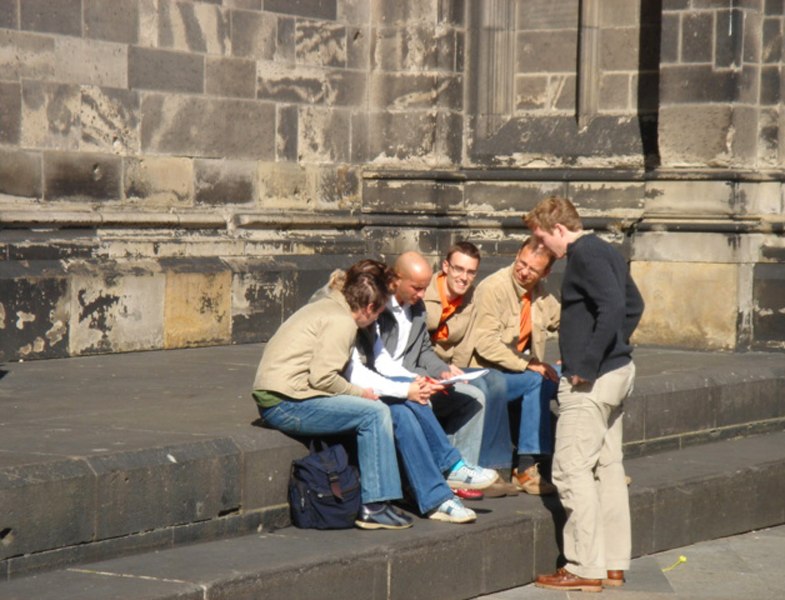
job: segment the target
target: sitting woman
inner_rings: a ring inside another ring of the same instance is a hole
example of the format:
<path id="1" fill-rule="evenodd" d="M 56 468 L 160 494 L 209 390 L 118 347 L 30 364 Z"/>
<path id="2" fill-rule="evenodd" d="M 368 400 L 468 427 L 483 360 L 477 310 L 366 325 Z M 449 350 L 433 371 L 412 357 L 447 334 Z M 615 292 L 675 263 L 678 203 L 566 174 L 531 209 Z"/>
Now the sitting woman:
<path id="1" fill-rule="evenodd" d="M 264 422 L 275 429 L 294 435 L 327 435 L 356 433 L 363 505 L 355 525 L 365 529 L 401 529 L 412 526 L 412 518 L 391 505 L 390 501 L 403 498 L 397 462 L 391 414 L 388 406 L 376 400 L 373 392 L 350 383 L 342 375 L 354 347 L 358 327 L 366 327 L 375 321 L 388 299 L 392 271 L 377 261 L 363 260 L 348 269 L 342 290 L 331 290 L 326 297 L 302 307 L 284 322 L 267 344 L 256 374 L 253 394 Z"/>

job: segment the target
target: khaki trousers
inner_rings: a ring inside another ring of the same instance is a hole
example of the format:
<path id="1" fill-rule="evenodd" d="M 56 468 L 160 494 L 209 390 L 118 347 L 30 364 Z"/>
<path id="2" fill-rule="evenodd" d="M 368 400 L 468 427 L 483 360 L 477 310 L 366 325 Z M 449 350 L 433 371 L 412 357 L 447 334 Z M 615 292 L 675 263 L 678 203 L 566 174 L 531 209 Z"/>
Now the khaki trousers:
<path id="1" fill-rule="evenodd" d="M 603 375 L 594 382 L 574 386 L 565 378 L 561 377 L 558 395 L 560 411 L 557 425 L 553 469 L 553 482 L 556 486 L 567 517 L 563 533 L 566 570 L 580 577 L 594 579 L 605 579 L 607 570 L 627 570 L 630 564 L 631 542 L 629 499 L 623 465 L 622 440 L 623 402 L 632 392 L 636 366 L 631 362 L 625 366 Z"/>

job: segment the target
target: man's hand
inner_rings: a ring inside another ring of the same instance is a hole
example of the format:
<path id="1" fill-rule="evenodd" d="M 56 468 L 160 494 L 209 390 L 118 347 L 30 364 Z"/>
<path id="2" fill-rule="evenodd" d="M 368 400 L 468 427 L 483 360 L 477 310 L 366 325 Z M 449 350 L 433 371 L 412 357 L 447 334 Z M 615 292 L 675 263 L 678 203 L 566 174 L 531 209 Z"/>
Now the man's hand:
<path id="1" fill-rule="evenodd" d="M 533 358 L 528 362 L 526 369 L 530 370 L 539 374 L 545 378 L 558 383 L 559 378 L 555 369 L 550 365 Z"/>
<path id="2" fill-rule="evenodd" d="M 458 376 L 464 375 L 464 371 L 456 366 L 451 364 L 448 371 L 445 371 L 440 374 L 440 379 L 447 379 Z"/>
<path id="3" fill-rule="evenodd" d="M 379 396 L 376 394 L 372 388 L 364 388 L 363 392 L 361 397 L 366 399 L 373 400 L 378 400 Z"/>
<path id="4" fill-rule="evenodd" d="M 430 389 L 424 377 L 418 377 L 413 381 L 411 382 L 407 396 L 408 400 L 419 403 L 424 405 L 428 404 L 430 396 Z"/>
<path id="5" fill-rule="evenodd" d="M 589 383 L 589 381 L 585 379 L 584 379 L 577 375 L 573 375 L 570 379 L 570 383 L 574 386 L 577 386 L 584 383 Z"/>

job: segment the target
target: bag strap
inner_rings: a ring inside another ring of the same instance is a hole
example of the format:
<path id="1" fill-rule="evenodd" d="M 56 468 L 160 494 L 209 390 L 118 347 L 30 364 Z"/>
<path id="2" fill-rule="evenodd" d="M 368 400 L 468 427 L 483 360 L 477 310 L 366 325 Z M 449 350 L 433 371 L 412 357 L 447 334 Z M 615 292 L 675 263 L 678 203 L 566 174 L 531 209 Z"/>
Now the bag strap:
<path id="1" fill-rule="evenodd" d="M 336 465 L 333 461 L 327 461 L 324 457 L 325 455 L 324 450 L 326 449 L 324 443 L 320 440 L 323 451 L 317 454 L 318 457 L 324 468 L 327 473 L 331 491 L 334 496 L 342 501 L 344 500 L 343 491 L 340 485 L 339 476 L 335 469 Z"/>

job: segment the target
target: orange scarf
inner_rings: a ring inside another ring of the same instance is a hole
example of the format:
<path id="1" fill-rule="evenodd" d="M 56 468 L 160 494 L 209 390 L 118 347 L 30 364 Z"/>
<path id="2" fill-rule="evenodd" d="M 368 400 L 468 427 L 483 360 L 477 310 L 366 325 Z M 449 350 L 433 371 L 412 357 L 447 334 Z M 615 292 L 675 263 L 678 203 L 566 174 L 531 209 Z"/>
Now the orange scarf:
<path id="1" fill-rule="evenodd" d="M 442 312 L 438 326 L 431 337 L 432 341 L 437 341 L 446 340 L 449 335 L 449 329 L 446 322 L 456 311 L 462 303 L 463 297 L 458 297 L 451 301 L 447 298 L 447 290 L 444 272 L 437 276 L 437 287 L 441 300 Z"/>
<path id="2" fill-rule="evenodd" d="M 532 330 L 531 315 L 531 301 L 529 293 L 524 293 L 521 298 L 520 331 L 519 339 L 516 348 L 519 352 L 523 352 L 528 345 Z"/>

